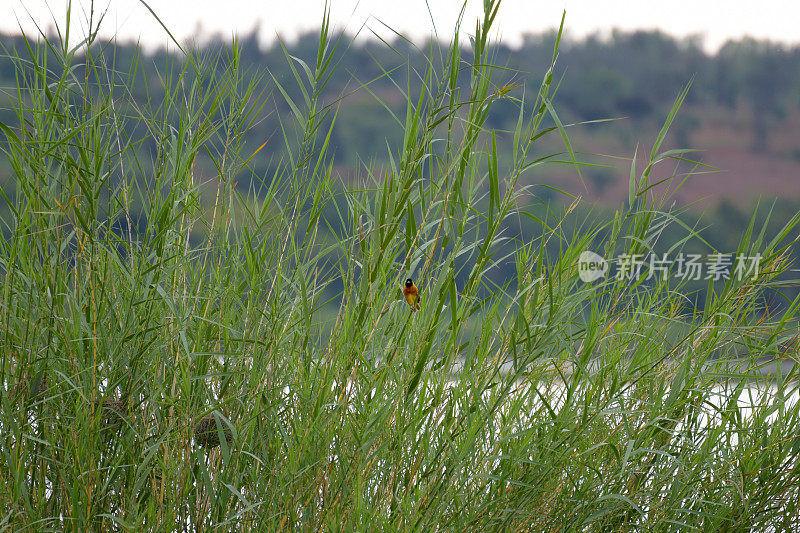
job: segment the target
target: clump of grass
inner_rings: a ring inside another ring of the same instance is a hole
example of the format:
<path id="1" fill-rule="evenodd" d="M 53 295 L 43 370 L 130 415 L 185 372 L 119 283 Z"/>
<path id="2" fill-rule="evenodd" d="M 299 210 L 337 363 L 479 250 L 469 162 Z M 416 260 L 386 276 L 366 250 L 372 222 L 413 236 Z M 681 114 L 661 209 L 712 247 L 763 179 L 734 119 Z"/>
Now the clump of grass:
<path id="1" fill-rule="evenodd" d="M 6 51 L 16 66 L 15 124 L 0 124 L 13 182 L 2 194 L 8 206 L 0 241 L 2 377 L 6 389 L 32 373 L 50 376 L 45 407 L 24 418 L 5 394 L 0 402 L 3 443 L 2 525 L 22 529 L 181 529 L 618 530 L 694 527 L 705 530 L 792 530 L 799 526 L 797 368 L 763 377 L 764 361 L 795 356 L 798 299 L 768 308 L 764 295 L 779 289 L 796 216 L 772 237 L 750 224 L 736 253 L 762 256 L 759 275 L 710 285 L 704 309 L 686 308 L 681 284 L 615 278 L 584 285 L 577 277 L 576 260 L 583 250 L 648 257 L 666 224 L 680 224 L 667 195 L 653 194 L 662 163 L 687 160 L 687 151 L 661 149 L 686 92 L 680 94 L 642 169 L 631 164 L 629 200 L 608 220 L 574 220 L 576 204 L 534 212 L 525 200 L 538 195 L 525 172 L 554 159 L 582 168 L 554 102 L 559 31 L 539 88 L 516 87 L 493 62 L 489 34 L 499 6 L 490 0 L 465 52 L 456 33 L 449 46 L 428 49 L 426 70 L 385 71 L 406 103 L 403 114 L 385 105 L 405 134 L 401 146 L 388 146 L 391 162 L 385 169 L 364 164 L 367 184 L 342 183 L 334 174 L 335 155 L 329 149 L 338 103 L 319 99 L 346 43 L 330 36 L 327 16 L 322 23 L 317 56 L 308 62 L 286 53 L 294 80 L 243 71 L 237 45 L 214 56 L 184 55 L 158 69 L 164 100 L 134 99 L 131 83 L 145 71 L 139 59 L 123 72 L 92 38 L 76 47 L 62 32 L 54 41 L 29 40 L 26 49 Z M 249 164 L 267 140 L 246 137 L 268 105 L 281 113 L 283 153 L 268 175 L 250 175 Z M 515 131 L 492 131 L 485 119 L 499 100 L 518 106 Z M 411 276 L 422 290 L 421 310 L 411 314 L 399 288 Z M 540 230 L 532 235 L 511 234 L 512 223 L 521 216 L 536 221 Z M 98 420 L 130 428 L 111 441 L 102 438 Z M 563 153 L 538 153 L 544 135 L 563 139 Z M 510 281 L 495 277 L 497 266 L 511 263 L 517 271 Z M 84 408 L 105 394 L 98 419 Z M 257 185 L 241 191 L 235 184 L 244 175 Z M 203 157 L 213 174 L 201 175 L 196 161 Z M 236 421 L 235 447 L 232 428 L 216 412 Z M 194 422 L 212 404 L 218 409 Z"/>

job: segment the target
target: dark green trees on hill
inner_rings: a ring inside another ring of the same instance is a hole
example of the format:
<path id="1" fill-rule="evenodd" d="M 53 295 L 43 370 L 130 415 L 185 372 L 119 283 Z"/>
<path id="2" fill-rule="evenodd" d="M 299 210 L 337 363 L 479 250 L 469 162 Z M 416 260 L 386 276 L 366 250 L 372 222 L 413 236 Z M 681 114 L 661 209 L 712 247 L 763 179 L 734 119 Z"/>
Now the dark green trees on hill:
<path id="1" fill-rule="evenodd" d="M 800 48 L 747 39 L 729 42 L 713 55 L 705 54 L 698 39 L 676 39 L 659 32 L 613 32 L 609 38 L 594 37 L 562 43 L 556 75 L 563 78 L 557 98 L 561 114 L 575 121 L 625 117 L 634 122 L 659 122 L 679 91 L 690 80 L 694 81 L 683 116 L 690 126 L 698 123 L 691 120 L 693 104 L 745 110 L 750 118 L 753 148 L 763 150 L 770 146 L 769 125 L 797 109 L 800 102 Z M 342 45 L 331 58 L 340 64 L 324 88 L 323 101 L 332 102 L 343 96 L 339 110 L 340 117 L 354 117 L 354 121 L 340 120 L 331 141 L 337 152 L 337 164 L 357 170 L 357 154 L 383 160 L 387 158 L 386 142 L 396 141 L 399 128 L 397 120 L 363 88 L 364 84 L 387 103 L 409 85 L 403 69 L 391 70 L 409 62 L 417 72 L 423 72 L 425 54 L 414 53 L 413 44 L 398 39 L 389 45 L 375 41 L 353 41 L 346 35 L 341 35 Z M 134 84 L 134 95 L 137 100 L 158 102 L 164 88 L 151 82 L 155 79 L 168 80 L 170 72 L 180 68 L 182 60 L 161 50 L 146 55 L 130 43 L 115 43 L 114 56 L 118 72 L 146 71 L 150 86 Z M 526 36 L 518 49 L 496 45 L 491 52 L 495 62 L 520 70 L 513 82 L 531 85 L 548 62 L 555 35 L 546 33 Z M 273 78 L 281 82 L 292 76 L 278 42 L 262 47 L 256 30 L 240 38 L 242 64 L 250 71 L 263 73 L 261 80 L 267 92 L 274 90 Z M 306 34 L 287 46 L 292 55 L 307 61 L 316 56 L 316 35 Z M 274 112 L 257 127 L 251 142 L 260 144 L 280 127 Z M 488 119 L 494 128 L 510 127 L 516 119 L 516 112 L 504 113 L 500 104 Z M 12 62 L 0 56 L 0 87 L 13 87 L 16 83 Z M 20 36 L 2 35 L 2 46 L 7 50 L 15 49 L 24 55 L 25 43 Z M 204 53 L 215 54 L 231 45 L 217 37 L 206 43 Z M 422 49 L 444 49 L 444 44 L 431 41 L 415 45 Z M 459 77 L 462 84 L 468 84 L 468 72 Z M 469 50 L 463 50 L 464 60 L 469 60 Z M 0 109 L 0 119 L 9 119 Z M 278 147 L 265 146 L 267 153 Z M 413 80 L 411 90 L 420 85 Z M 275 99 L 282 106 L 284 99 Z"/>

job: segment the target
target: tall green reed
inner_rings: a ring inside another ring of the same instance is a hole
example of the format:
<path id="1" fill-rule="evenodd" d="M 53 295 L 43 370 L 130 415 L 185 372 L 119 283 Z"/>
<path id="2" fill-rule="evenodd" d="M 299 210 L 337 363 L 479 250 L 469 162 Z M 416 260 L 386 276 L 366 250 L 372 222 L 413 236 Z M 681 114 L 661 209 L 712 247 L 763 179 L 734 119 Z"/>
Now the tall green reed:
<path id="1" fill-rule="evenodd" d="M 189 51 L 160 65 L 155 79 L 141 55 L 123 72 L 91 26 L 87 41 L 30 39 L 25 50 L 5 50 L 17 67 L 16 124 L 0 124 L 13 176 L 2 192 L 10 210 L 2 237 L 2 409 L 4 525 L 15 529 L 357 529 L 550 530 L 696 527 L 703 529 L 783 529 L 797 526 L 797 370 L 777 374 L 765 385 L 757 370 L 766 358 L 796 357 L 796 299 L 776 312 L 764 306 L 764 292 L 779 288 L 796 216 L 774 237 L 748 229 L 737 252 L 763 255 L 759 276 L 710 286 L 705 309 L 687 312 L 679 283 L 608 278 L 593 284 L 579 282 L 575 265 L 582 250 L 601 248 L 605 256 L 652 253 L 665 225 L 682 223 L 657 188 L 656 165 L 687 159 L 687 151 L 661 149 L 687 91 L 680 94 L 640 174 L 632 157 L 629 201 L 609 220 L 574 221 L 579 198 L 542 216 L 526 206 L 538 193 L 525 171 L 549 163 L 585 166 L 556 110 L 556 64 L 563 21 L 538 88 L 518 86 L 509 68 L 493 64 L 491 31 L 500 3 L 487 1 L 466 50 L 460 45 L 461 20 L 448 47 L 430 46 L 426 70 L 381 68 L 405 101 L 405 114 L 373 94 L 404 130 L 402 146 L 387 146 L 389 165 L 364 164 L 365 180 L 346 184 L 336 177 L 331 141 L 341 100 L 322 100 L 344 38 L 332 36 L 326 14 L 315 59 L 308 61 L 284 51 L 293 79 L 243 70 L 237 44 L 212 56 Z M 266 143 L 283 142 L 283 156 L 246 189 L 236 186 Z M 514 131 L 495 131 L 486 126 L 493 105 L 515 103 L 520 111 Z M 252 143 L 247 132 L 271 110 L 284 110 L 275 136 Z M 203 449 L 194 437 L 196 424 L 213 412 L 220 447 Z M 413 314 L 398 293 L 406 276 L 422 288 L 422 310 Z M 133 97 L 137 80 L 164 86 L 164 99 Z M 523 216 L 540 227 L 535 235 L 513 235 L 509 224 Z M 563 140 L 562 152 L 540 154 L 538 141 L 548 135 Z M 493 272 L 508 262 L 516 266 L 516 278 L 499 282 Z"/>

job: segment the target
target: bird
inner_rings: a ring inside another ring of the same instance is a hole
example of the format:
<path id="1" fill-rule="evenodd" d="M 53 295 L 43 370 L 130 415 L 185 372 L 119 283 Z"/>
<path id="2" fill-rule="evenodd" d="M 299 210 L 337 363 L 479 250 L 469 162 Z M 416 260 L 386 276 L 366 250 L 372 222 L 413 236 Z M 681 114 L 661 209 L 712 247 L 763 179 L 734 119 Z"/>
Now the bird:
<path id="1" fill-rule="evenodd" d="M 413 312 L 420 309 L 419 303 L 421 298 L 418 289 L 411 278 L 408 278 L 405 282 L 403 289 L 403 295 L 405 299 L 411 307 Z"/>

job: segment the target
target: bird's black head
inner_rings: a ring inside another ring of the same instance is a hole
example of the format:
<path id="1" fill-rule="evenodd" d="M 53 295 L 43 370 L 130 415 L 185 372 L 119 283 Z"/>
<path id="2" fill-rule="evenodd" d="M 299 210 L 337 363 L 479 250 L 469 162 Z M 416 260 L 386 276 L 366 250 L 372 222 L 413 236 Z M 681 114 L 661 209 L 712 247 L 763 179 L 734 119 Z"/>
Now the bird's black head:
<path id="1" fill-rule="evenodd" d="M 408 278 L 405 282 L 405 287 L 409 288 L 412 287 L 413 283 L 412 279 L 410 278 Z"/>

